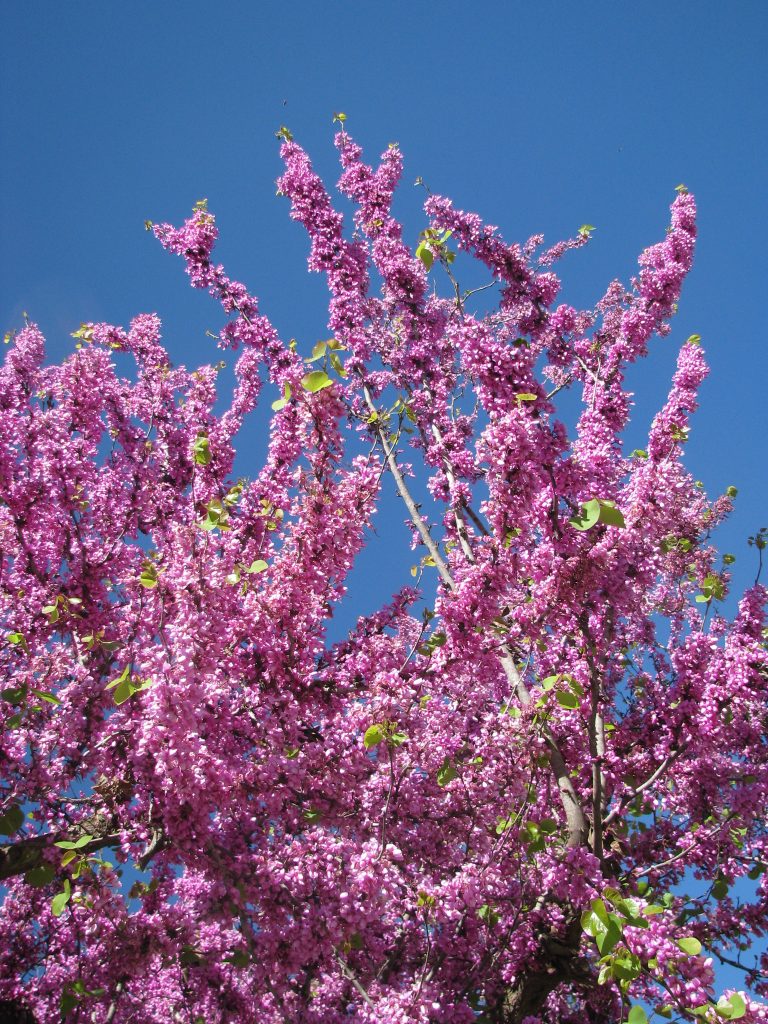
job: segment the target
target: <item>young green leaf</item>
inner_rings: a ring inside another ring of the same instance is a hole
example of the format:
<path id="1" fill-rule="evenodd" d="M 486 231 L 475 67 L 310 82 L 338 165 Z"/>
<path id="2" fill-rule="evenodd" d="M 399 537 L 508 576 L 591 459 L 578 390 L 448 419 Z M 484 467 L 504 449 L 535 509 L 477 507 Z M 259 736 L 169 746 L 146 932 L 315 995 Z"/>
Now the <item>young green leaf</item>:
<path id="1" fill-rule="evenodd" d="M 66 906 L 70 900 L 71 896 L 71 884 L 68 879 L 64 879 L 63 890 L 53 897 L 51 905 L 51 910 L 54 917 L 60 917 L 63 913 Z"/>
<path id="2" fill-rule="evenodd" d="M 560 706 L 567 709 L 577 709 L 579 706 L 579 699 L 577 695 L 571 692 L 559 690 L 556 693 L 556 699 Z"/>
<path id="3" fill-rule="evenodd" d="M 279 411 L 287 405 L 291 397 L 292 391 L 290 384 L 285 383 L 284 387 L 283 396 L 272 403 L 271 407 L 273 411 Z"/>
<path id="4" fill-rule="evenodd" d="M 437 774 L 437 779 L 438 783 L 441 787 L 445 787 L 451 781 L 458 777 L 458 772 L 447 756 Z"/>
<path id="5" fill-rule="evenodd" d="M 94 839 L 93 835 L 85 834 L 74 841 L 60 841 L 53 843 L 56 847 L 67 850 L 75 850 L 80 849 L 86 845 Z"/>
<path id="6" fill-rule="evenodd" d="M 268 568 L 268 563 L 261 559 L 259 559 L 252 562 L 250 566 L 244 570 L 248 574 L 258 574 L 264 571 Z"/>
<path id="7" fill-rule="evenodd" d="M 17 805 L 13 805 L 0 816 L 0 834 L 11 835 L 20 829 L 24 820 L 24 816 L 21 808 Z"/>
<path id="8" fill-rule="evenodd" d="M 33 887 L 41 888 L 49 884 L 55 878 L 55 870 L 52 865 L 45 863 L 36 866 L 27 871 L 24 877 L 25 882 Z"/>
<path id="9" fill-rule="evenodd" d="M 54 695 L 47 691 L 33 690 L 30 692 L 41 700 L 54 705 L 60 705 L 61 701 Z"/>
<path id="10" fill-rule="evenodd" d="M 741 993 L 735 992 L 728 997 L 722 996 L 715 1008 L 720 1016 L 728 1020 L 737 1020 L 742 1018 L 746 1013 L 747 1005 Z"/>
<path id="11" fill-rule="evenodd" d="M 425 241 L 421 241 L 417 247 L 416 252 L 416 257 L 421 261 L 427 272 L 431 269 L 434 261 L 434 254 Z"/>
<path id="12" fill-rule="evenodd" d="M 678 940 L 677 944 L 682 951 L 689 955 L 695 956 L 699 954 L 702 948 L 701 943 L 696 937 L 685 937 Z"/>
<path id="13" fill-rule="evenodd" d="M 331 386 L 333 382 L 329 376 L 323 370 L 316 370 L 305 375 L 302 379 L 302 385 L 304 389 L 310 393 L 316 393 L 326 388 Z"/>
<path id="14" fill-rule="evenodd" d="M 600 501 L 600 512 L 599 521 L 608 525 L 620 527 L 625 527 L 625 521 L 623 515 L 613 502 L 604 501 Z"/>
<path id="15" fill-rule="evenodd" d="M 590 908 L 582 914 L 581 921 L 582 929 L 593 938 L 601 931 L 606 931 L 609 925 L 609 919 L 607 910 L 603 901 L 598 899 L 592 901 Z"/>
<path id="16" fill-rule="evenodd" d="M 370 749 L 376 746 L 384 740 L 386 735 L 386 727 L 382 724 L 373 724 L 364 732 L 363 742 L 366 749 Z"/>
<path id="17" fill-rule="evenodd" d="M 212 459 L 212 454 L 210 447 L 209 439 L 203 435 L 198 435 L 193 445 L 193 459 L 195 464 L 203 466 L 209 465 Z"/>
<path id="18" fill-rule="evenodd" d="M 570 518 L 569 523 L 577 530 L 581 532 L 587 531 L 598 523 L 600 516 L 600 503 L 597 499 L 593 499 L 582 504 L 580 513 Z"/>

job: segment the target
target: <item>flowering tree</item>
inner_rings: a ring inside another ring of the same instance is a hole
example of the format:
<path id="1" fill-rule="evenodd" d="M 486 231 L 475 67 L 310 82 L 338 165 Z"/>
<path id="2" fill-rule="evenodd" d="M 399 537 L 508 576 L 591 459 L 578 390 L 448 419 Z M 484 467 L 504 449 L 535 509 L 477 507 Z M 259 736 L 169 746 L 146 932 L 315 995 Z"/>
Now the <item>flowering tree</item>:
<path id="1" fill-rule="evenodd" d="M 309 267 L 328 278 L 330 339 L 308 348 L 281 340 L 250 293 L 214 262 L 215 220 L 202 202 L 183 226 L 148 225 L 165 248 L 183 257 L 193 286 L 210 291 L 223 305 L 220 348 L 239 351 L 232 401 L 218 414 L 215 366 L 190 371 L 170 363 L 155 315 L 138 316 L 127 330 L 95 322 L 80 327 L 76 352 L 60 366 L 43 366 L 43 337 L 31 322 L 12 338 L 0 379 L 2 634 L 0 1017 L 3 1021 L 160 1022 L 498 1022 L 643 1022 L 651 1012 L 678 1019 L 765 1021 L 768 1010 L 740 991 L 715 991 L 713 962 L 742 964 L 755 991 L 767 993 L 766 964 L 748 950 L 768 920 L 768 887 L 765 601 L 758 582 L 743 596 L 732 622 L 721 614 L 732 558 L 716 556 L 709 532 L 730 510 L 732 493 L 710 502 L 680 463 L 705 364 L 696 335 L 683 343 L 669 396 L 653 422 L 645 451 L 621 451 L 631 404 L 623 376 L 655 334 L 665 334 L 693 255 L 695 200 L 680 188 L 666 238 L 641 254 L 639 276 L 627 287 L 613 281 L 593 312 L 560 304 L 552 262 L 588 241 L 590 228 L 544 252 L 539 235 L 520 247 L 439 196 L 425 201 L 428 224 L 413 252 L 390 208 L 403 162 L 392 146 L 373 170 L 341 121 L 339 190 L 356 206 L 351 237 L 303 150 L 282 130 L 280 190 L 310 237 Z M 417 551 L 416 578 L 336 644 L 325 637 L 388 475 L 401 497 Z M 266 383 L 273 411 L 266 462 L 245 481 L 232 478 L 235 436 Z M 491 285 L 481 299 L 459 285 L 461 258 L 483 265 Z M 578 390 L 583 407 L 572 435 L 557 418 L 556 395 Z M 126 356 L 136 361 L 133 376 L 118 375 Z"/>

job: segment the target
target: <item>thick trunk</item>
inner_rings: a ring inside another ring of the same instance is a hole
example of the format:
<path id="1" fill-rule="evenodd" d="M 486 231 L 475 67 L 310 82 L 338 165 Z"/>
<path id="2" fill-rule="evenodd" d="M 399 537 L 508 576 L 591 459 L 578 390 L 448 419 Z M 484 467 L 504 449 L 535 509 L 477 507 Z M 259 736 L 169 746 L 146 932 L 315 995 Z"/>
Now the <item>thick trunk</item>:
<path id="1" fill-rule="evenodd" d="M 499 1019 L 502 1024 L 521 1024 L 526 1017 L 539 1015 L 549 995 L 562 983 L 570 981 L 589 985 L 590 973 L 588 965 L 578 954 L 582 934 L 580 915 L 572 916 L 564 935 L 545 935 L 541 941 L 541 953 L 538 967 L 523 974 L 506 994 Z"/>

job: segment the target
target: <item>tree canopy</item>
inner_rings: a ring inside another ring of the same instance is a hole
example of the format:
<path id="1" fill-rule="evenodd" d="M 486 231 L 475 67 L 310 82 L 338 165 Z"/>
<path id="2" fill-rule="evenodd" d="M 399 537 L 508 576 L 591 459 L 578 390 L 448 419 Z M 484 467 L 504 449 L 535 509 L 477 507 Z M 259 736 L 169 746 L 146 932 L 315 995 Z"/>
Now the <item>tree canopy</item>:
<path id="1" fill-rule="evenodd" d="M 717 554 L 710 533 L 732 508 L 734 489 L 711 500 L 681 461 L 706 364 L 698 335 L 681 343 L 676 373 L 642 451 L 622 448 L 632 404 L 624 376 L 655 336 L 667 334 L 695 248 L 695 199 L 680 185 L 665 238 L 642 252 L 636 279 L 611 282 L 593 311 L 561 303 L 553 263 L 589 242 L 591 225 L 546 250 L 541 235 L 517 245 L 443 196 L 426 195 L 426 227 L 412 245 L 391 210 L 403 163 L 396 145 L 369 167 L 338 114 L 339 190 L 355 211 L 347 228 L 303 149 L 281 128 L 281 193 L 310 238 L 309 270 L 325 274 L 330 295 L 326 340 L 282 340 L 251 292 L 214 261 L 215 219 L 203 200 L 181 227 L 147 224 L 164 248 L 183 259 L 191 284 L 216 296 L 224 312 L 216 343 L 235 358 L 235 388 L 222 408 L 217 363 L 190 370 L 171 361 L 155 315 L 138 315 L 128 328 L 86 322 L 62 365 L 45 366 L 43 336 L 31 321 L 11 337 L 0 379 L 0 599 L 2 606 L 0 773 L 0 1008 L 10 1020 L 219 1024 L 494 1022 L 498 1024 L 642 1024 L 654 1011 L 667 1019 L 766 1021 L 768 1010 L 746 991 L 716 989 L 716 963 L 741 964 L 754 994 L 765 995 L 767 961 L 749 948 L 766 928 L 766 592 L 757 579 L 727 614 L 732 556 Z M 328 629 L 390 479 L 411 529 L 416 566 L 389 603 L 334 641 Z M 237 431 L 260 400 L 273 404 L 266 458 L 243 479 L 233 475 Z M 488 284 L 465 290 L 460 280 L 469 259 L 478 262 Z M 581 407 L 570 428 L 558 404 L 570 392 Z M 751 538 L 761 559 L 767 534 Z"/>

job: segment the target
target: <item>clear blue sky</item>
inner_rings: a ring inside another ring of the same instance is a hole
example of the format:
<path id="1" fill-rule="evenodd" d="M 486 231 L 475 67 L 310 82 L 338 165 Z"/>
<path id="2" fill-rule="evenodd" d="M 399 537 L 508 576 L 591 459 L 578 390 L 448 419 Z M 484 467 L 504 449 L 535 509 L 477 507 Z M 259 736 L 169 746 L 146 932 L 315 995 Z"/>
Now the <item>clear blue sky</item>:
<path id="1" fill-rule="evenodd" d="M 199 197 L 207 196 L 223 233 L 219 251 L 231 274 L 248 282 L 282 333 L 311 342 L 325 335 L 325 285 L 305 272 L 306 239 L 273 189 L 280 168 L 274 129 L 286 123 L 330 182 L 337 174 L 330 116 L 344 109 L 351 129 L 374 158 L 390 141 L 399 140 L 406 156 L 406 185 L 398 207 L 414 239 L 422 226 L 415 176 L 499 225 L 510 240 L 543 230 L 551 243 L 587 222 L 598 226 L 591 246 L 560 263 L 568 299 L 591 306 L 611 277 L 631 275 L 638 251 L 663 234 L 668 204 L 681 181 L 695 191 L 700 207 L 700 246 L 671 338 L 656 345 L 652 361 L 636 376 L 638 436 L 665 393 L 678 343 L 694 331 L 702 335 L 713 370 L 689 442 L 688 463 L 713 494 L 734 483 L 739 489 L 737 512 L 722 534 L 723 546 L 737 553 L 736 578 L 744 582 L 754 570 L 744 538 L 768 518 L 764 467 L 766 347 L 763 306 L 766 289 L 766 78 L 763 59 L 768 49 L 768 6 L 762 0 L 628 3 L 506 0 L 498 3 L 261 3 L 53 2 L 29 2 L 2 6 L 0 78 L 0 197 L 4 243 L 0 252 L 0 327 L 18 327 L 22 310 L 41 323 L 55 358 L 72 349 L 69 333 L 84 319 L 125 323 L 139 311 L 159 312 L 173 359 L 190 363 L 217 359 L 203 330 L 220 322 L 211 303 L 189 290 L 181 266 L 143 231 L 144 219 L 180 221 Z"/>
<path id="2" fill-rule="evenodd" d="M 124 323 L 141 311 L 159 312 L 173 360 L 193 364 L 219 358 L 203 331 L 221 322 L 211 302 L 189 289 L 180 262 L 164 253 L 143 228 L 144 219 L 181 221 L 196 200 L 207 196 L 223 234 L 218 252 L 231 274 L 249 283 L 282 333 L 310 343 L 325 336 L 325 285 L 305 273 L 306 239 L 273 189 L 280 168 L 274 130 L 288 124 L 329 182 L 337 177 L 331 117 L 339 109 L 372 158 L 395 139 L 406 153 L 406 184 L 398 208 L 414 241 L 421 227 L 419 191 L 409 185 L 416 176 L 499 226 L 510 241 L 542 230 L 552 243 L 587 222 L 597 226 L 591 245 L 560 263 L 568 300 L 591 306 L 613 276 L 630 277 L 639 250 L 662 236 L 675 186 L 684 181 L 696 194 L 700 208 L 700 245 L 671 338 L 656 343 L 650 362 L 632 378 L 638 394 L 637 427 L 627 447 L 634 447 L 666 392 L 678 345 L 691 333 L 701 333 L 713 369 L 689 443 L 688 463 L 713 496 L 734 483 L 739 489 L 737 512 L 719 535 L 722 548 L 737 553 L 736 580 L 741 586 L 755 574 L 745 537 L 768 520 L 765 467 L 767 350 L 765 334 L 767 106 L 768 6 L 764 0 L 624 3 L 613 0 L 510 0 L 494 3 L 242 2 L 98 2 L 29 0 L 4 4 L 0 13 L 0 201 L 4 239 L 0 254 L 0 327 L 20 327 L 22 309 L 43 326 L 54 359 L 72 350 L 70 334 L 84 319 Z M 385 547 L 405 540 L 401 510 L 390 500 L 380 521 L 380 539 L 353 587 L 362 613 L 402 581 L 377 562 Z M 247 473 L 259 446 L 254 435 L 238 466 Z M 414 561 L 408 552 L 386 561 L 390 569 Z"/>

